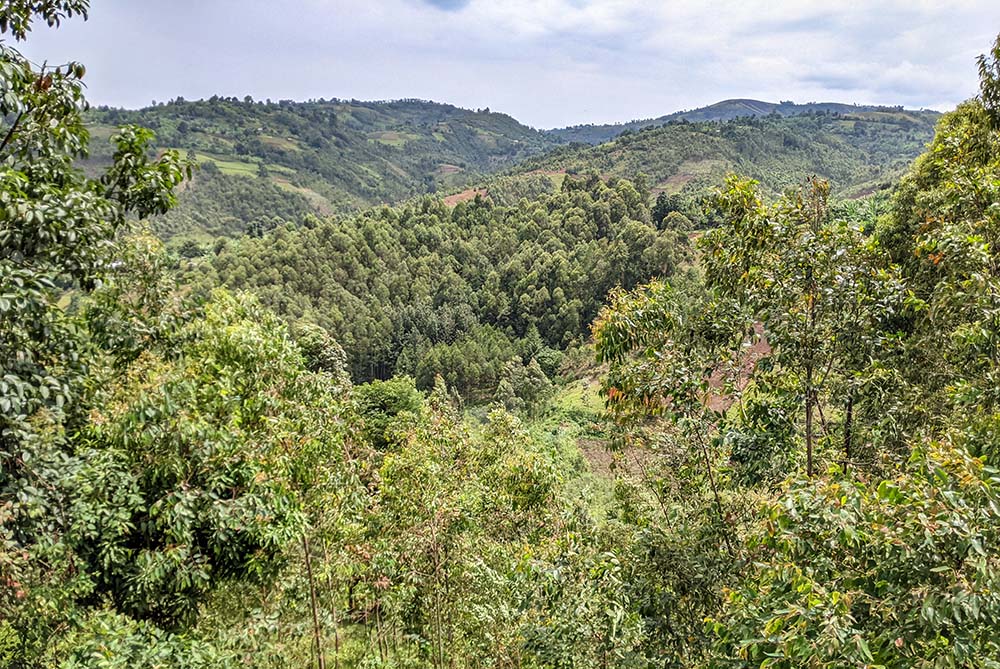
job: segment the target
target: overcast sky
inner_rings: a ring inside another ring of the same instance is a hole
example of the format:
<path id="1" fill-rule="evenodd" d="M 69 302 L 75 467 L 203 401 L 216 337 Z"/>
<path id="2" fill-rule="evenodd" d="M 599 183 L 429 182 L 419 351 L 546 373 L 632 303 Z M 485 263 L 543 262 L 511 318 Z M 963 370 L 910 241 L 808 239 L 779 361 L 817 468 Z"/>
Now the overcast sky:
<path id="1" fill-rule="evenodd" d="M 538 128 L 653 117 L 734 97 L 781 100 L 887 104 L 946 109 L 977 92 L 975 56 L 988 50 L 1000 29 L 1000 0 L 770 0 L 705 1 L 587 0 L 92 0 L 90 21 L 72 20 L 56 31 L 38 25 L 21 50 L 35 60 L 84 62 L 91 103 L 136 107 L 181 96 L 191 100 L 212 95 L 299 100 L 334 97 L 365 99 L 424 98 L 471 108 L 490 107 Z"/>

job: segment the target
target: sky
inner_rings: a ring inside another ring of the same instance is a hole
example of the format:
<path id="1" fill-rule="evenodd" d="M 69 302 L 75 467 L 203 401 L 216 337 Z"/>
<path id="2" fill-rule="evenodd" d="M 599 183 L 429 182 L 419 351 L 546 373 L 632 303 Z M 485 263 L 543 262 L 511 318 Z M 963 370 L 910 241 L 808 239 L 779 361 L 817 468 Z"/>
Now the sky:
<path id="1" fill-rule="evenodd" d="M 687 0 L 239 0 L 92 0 L 89 21 L 73 19 L 54 30 L 38 24 L 20 49 L 35 61 L 85 63 L 90 103 L 134 108 L 179 97 L 198 99 L 214 95 L 297 100 L 338 98 L 372 100 L 416 98 L 505 112 L 536 129 L 649 118 L 730 98 L 881 104 L 944 110 L 977 93 L 976 55 L 988 51 L 1000 29 L 1000 3 L 996 0 L 770 0 Z"/>

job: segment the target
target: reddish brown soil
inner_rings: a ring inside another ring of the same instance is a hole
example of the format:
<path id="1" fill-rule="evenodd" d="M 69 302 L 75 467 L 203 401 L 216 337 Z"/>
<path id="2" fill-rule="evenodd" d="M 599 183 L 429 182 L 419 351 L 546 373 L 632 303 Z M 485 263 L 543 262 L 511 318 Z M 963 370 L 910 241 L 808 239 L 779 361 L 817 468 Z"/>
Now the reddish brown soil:
<path id="1" fill-rule="evenodd" d="M 736 383 L 737 389 L 742 390 L 748 383 L 753 370 L 758 361 L 770 353 L 771 348 L 765 337 L 762 324 L 757 323 L 754 327 L 756 337 L 754 342 L 747 348 L 740 363 L 740 370 Z M 723 370 L 716 370 L 709 379 L 709 385 L 716 390 L 707 399 L 708 408 L 718 411 L 724 411 L 732 405 L 733 400 L 730 396 L 720 392 L 724 382 L 724 374 Z"/>
<path id="2" fill-rule="evenodd" d="M 586 438 L 578 440 L 578 446 L 588 465 L 588 470 L 601 477 L 611 478 L 624 475 L 633 476 L 641 475 L 644 465 L 651 457 L 650 452 L 637 448 L 627 448 L 623 451 L 615 452 L 609 450 L 606 441 L 599 439 Z"/>
<path id="3" fill-rule="evenodd" d="M 443 201 L 447 206 L 452 207 L 459 203 L 472 200 L 478 195 L 487 195 L 487 190 L 480 188 L 472 188 L 455 194 L 444 197 Z"/>
<path id="4" fill-rule="evenodd" d="M 578 440 L 578 446 L 591 471 L 599 476 L 612 478 L 623 474 L 632 476 L 641 475 L 645 465 L 653 455 L 639 448 L 627 448 L 621 452 L 614 453 L 609 450 L 605 440 L 587 438 Z M 765 338 L 762 323 L 755 325 L 755 341 L 744 351 L 736 384 L 740 391 L 748 384 L 754 367 L 760 359 L 768 355 L 772 349 Z M 735 401 L 731 396 L 722 392 L 724 381 L 724 371 L 718 370 L 709 377 L 709 385 L 713 390 L 706 399 L 707 406 L 716 411 L 726 411 Z"/>

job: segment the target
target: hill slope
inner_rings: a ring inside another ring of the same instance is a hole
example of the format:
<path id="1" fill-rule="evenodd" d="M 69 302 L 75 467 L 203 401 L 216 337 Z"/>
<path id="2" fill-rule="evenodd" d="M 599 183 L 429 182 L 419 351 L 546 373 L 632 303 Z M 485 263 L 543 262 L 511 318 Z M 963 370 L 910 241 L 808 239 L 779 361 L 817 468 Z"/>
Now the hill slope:
<path id="1" fill-rule="evenodd" d="M 200 170 L 178 208 L 156 224 L 162 236 L 238 234 L 255 224 L 267 227 L 271 217 L 294 218 L 308 212 L 324 214 L 404 199 L 444 188 L 455 188 L 551 147 L 557 141 L 503 114 L 462 109 L 449 105 L 417 100 L 370 102 L 332 100 L 298 103 L 283 101 L 277 103 L 214 97 L 204 101 L 176 101 L 139 110 L 99 109 L 91 113 L 94 164 L 108 161 L 110 148 L 106 139 L 117 124 L 134 123 L 156 130 L 159 147 L 185 150 L 207 169 Z M 253 188 L 247 188 L 247 179 L 258 180 Z M 249 203 L 235 194 L 248 193 Z"/>
<path id="2" fill-rule="evenodd" d="M 897 177 L 932 138 L 938 112 L 868 111 L 847 114 L 825 111 L 791 116 L 742 117 L 720 123 L 675 121 L 662 126 L 622 134 L 614 140 L 597 146 L 576 145 L 559 148 L 540 158 L 530 159 L 518 169 L 523 172 L 596 172 L 606 176 L 633 178 L 646 174 L 654 191 L 696 194 L 718 184 L 727 172 L 735 171 L 759 180 L 768 192 L 777 193 L 813 174 L 829 179 L 840 196 L 857 196 Z"/>
<path id="3" fill-rule="evenodd" d="M 857 195 L 894 178 L 930 139 L 938 113 L 834 104 L 804 105 L 731 99 L 697 110 L 669 115 L 665 124 L 636 131 L 630 129 L 643 121 L 586 131 L 619 133 L 615 140 L 596 146 L 562 145 L 563 131 L 538 132 L 505 115 L 416 100 L 389 102 L 328 101 L 263 103 L 216 98 L 197 102 L 177 101 L 136 111 L 100 109 L 91 113 L 93 144 L 92 168 L 110 160 L 108 137 L 116 124 L 137 123 L 156 130 L 160 147 L 181 149 L 203 166 L 182 191 L 178 208 L 153 222 L 156 233 L 177 245 L 190 239 L 204 246 L 220 236 L 259 235 L 287 221 L 300 222 L 307 214 L 322 216 L 407 200 L 428 193 L 466 191 L 446 199 L 449 204 L 492 190 L 490 174 L 505 173 L 521 179 L 525 173 L 542 173 L 558 183 L 562 173 L 590 172 L 632 178 L 647 175 L 654 191 L 700 196 L 733 170 L 758 178 L 772 194 L 814 173 L 831 179 L 839 195 Z M 528 184 L 526 195 L 537 194 L 536 184 Z M 518 190 L 507 181 L 505 190 Z"/>
<path id="4" fill-rule="evenodd" d="M 784 117 L 820 113 L 856 114 L 874 112 L 895 112 L 916 113 L 920 112 L 908 112 L 901 107 L 863 106 L 829 102 L 798 104 L 788 101 L 776 103 L 750 99 L 730 99 L 692 110 L 676 112 L 652 119 L 636 120 L 624 123 L 580 125 L 544 131 L 546 134 L 567 142 L 580 142 L 594 145 L 606 142 L 623 133 L 666 124 L 673 121 L 703 122 L 708 121 L 726 121 L 746 117 L 761 117 L 776 114 Z"/>

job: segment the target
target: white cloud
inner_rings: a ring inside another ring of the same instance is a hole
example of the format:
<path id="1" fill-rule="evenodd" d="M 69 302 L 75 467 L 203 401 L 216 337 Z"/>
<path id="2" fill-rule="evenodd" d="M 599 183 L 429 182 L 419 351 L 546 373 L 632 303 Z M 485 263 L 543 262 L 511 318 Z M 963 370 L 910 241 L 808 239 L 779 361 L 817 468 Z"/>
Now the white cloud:
<path id="1" fill-rule="evenodd" d="M 371 99 L 422 97 L 472 107 L 490 106 L 540 127 L 654 116 L 731 97 L 859 102 L 949 107 L 976 92 L 975 55 L 988 49 L 1000 25 L 1000 4 L 993 0 L 845 2 L 736 0 L 693 2 L 641 0 L 307 0 L 300 1 L 176 0 L 170 3 L 130 0 L 95 2 L 89 24 L 70 23 L 54 33 L 40 29 L 26 50 L 37 59 L 79 58 L 90 66 L 92 100 L 134 106 L 179 95 L 192 98 L 218 94 L 278 98 L 349 97 Z"/>

